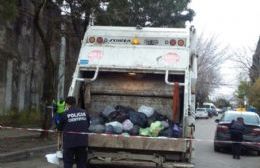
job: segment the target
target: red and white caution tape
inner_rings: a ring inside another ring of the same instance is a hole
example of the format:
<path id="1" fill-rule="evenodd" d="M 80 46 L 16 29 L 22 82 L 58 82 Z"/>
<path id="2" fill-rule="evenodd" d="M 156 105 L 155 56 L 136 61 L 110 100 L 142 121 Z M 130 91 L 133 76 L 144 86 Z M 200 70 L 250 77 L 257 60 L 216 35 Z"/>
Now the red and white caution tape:
<path id="1" fill-rule="evenodd" d="M 73 134 L 90 135 L 100 135 L 107 136 L 122 137 L 135 138 L 152 139 L 167 139 L 176 140 L 181 141 L 179 140 L 185 141 L 189 141 L 204 142 L 208 142 L 225 143 L 233 143 L 233 141 L 227 140 L 218 140 L 206 139 L 188 138 L 180 138 L 162 137 L 153 137 L 135 136 L 126 135 L 120 134 L 122 135 L 113 134 L 95 133 L 83 132 L 79 132 L 70 131 L 66 132 L 62 132 L 64 133 Z M 0 124 L 0 129 L 8 129 L 26 131 L 43 132 L 56 133 L 60 131 L 54 130 L 48 129 L 48 130 L 36 128 L 24 128 L 5 126 L 1 126 Z M 260 147 L 260 142 L 237 142 L 235 143 L 239 143 L 251 145 L 256 145 Z"/>

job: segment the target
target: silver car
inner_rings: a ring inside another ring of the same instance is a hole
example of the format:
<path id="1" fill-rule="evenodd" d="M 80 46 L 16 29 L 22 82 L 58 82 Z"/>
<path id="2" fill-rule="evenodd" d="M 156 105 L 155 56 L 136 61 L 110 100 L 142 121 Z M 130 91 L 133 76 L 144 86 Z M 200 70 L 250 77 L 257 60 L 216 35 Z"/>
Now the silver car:
<path id="1" fill-rule="evenodd" d="M 195 118 L 204 118 L 208 119 L 209 117 L 208 113 L 207 108 L 198 108 L 196 109 Z"/>

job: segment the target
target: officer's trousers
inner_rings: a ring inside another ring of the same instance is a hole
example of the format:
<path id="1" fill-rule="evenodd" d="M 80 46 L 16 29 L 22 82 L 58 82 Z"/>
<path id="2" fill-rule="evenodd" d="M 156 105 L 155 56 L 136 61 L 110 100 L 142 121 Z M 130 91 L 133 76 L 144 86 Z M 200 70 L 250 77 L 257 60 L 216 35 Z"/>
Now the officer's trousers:
<path id="1" fill-rule="evenodd" d="M 73 163 L 75 162 L 77 166 L 77 168 L 86 168 L 87 160 L 87 154 L 86 147 L 75 147 L 73 148 L 68 148 L 63 150 L 63 156 L 64 168 L 71 168 L 73 167 Z"/>

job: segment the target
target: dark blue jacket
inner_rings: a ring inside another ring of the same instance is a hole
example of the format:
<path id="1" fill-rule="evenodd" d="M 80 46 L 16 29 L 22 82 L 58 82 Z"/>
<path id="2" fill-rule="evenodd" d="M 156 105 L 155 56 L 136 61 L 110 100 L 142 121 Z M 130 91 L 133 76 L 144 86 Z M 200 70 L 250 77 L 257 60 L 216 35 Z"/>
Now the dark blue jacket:
<path id="1" fill-rule="evenodd" d="M 237 142 L 243 141 L 243 134 L 245 130 L 245 126 L 241 123 L 237 121 L 236 121 L 232 122 L 232 123 L 230 127 L 230 132 L 232 142 L 233 141 L 239 141 Z"/>
<path id="2" fill-rule="evenodd" d="M 61 131 L 63 131 L 63 147 L 64 149 L 68 148 L 79 147 L 84 147 L 88 145 L 88 138 L 87 134 L 77 134 L 81 132 L 87 133 L 88 132 L 89 122 L 90 122 L 89 117 L 85 110 L 74 107 L 71 107 L 69 110 L 65 111 L 61 118 L 60 124 L 58 128 Z"/>

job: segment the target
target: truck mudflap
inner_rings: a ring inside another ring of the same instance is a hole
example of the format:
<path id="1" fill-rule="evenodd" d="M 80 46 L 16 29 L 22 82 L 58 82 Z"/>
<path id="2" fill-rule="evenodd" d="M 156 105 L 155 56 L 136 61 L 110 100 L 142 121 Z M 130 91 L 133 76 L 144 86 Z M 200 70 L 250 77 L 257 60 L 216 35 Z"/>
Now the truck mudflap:
<path id="1" fill-rule="evenodd" d="M 140 161 L 134 161 L 126 160 L 112 161 L 106 160 L 106 161 L 98 159 L 91 159 L 89 163 L 93 165 L 104 165 L 115 166 L 119 166 L 136 167 L 134 168 L 141 167 L 139 168 L 144 167 L 163 168 L 193 168 L 194 166 L 195 165 L 191 163 L 173 162 L 165 162 L 161 164 L 155 163 L 156 162 Z"/>

